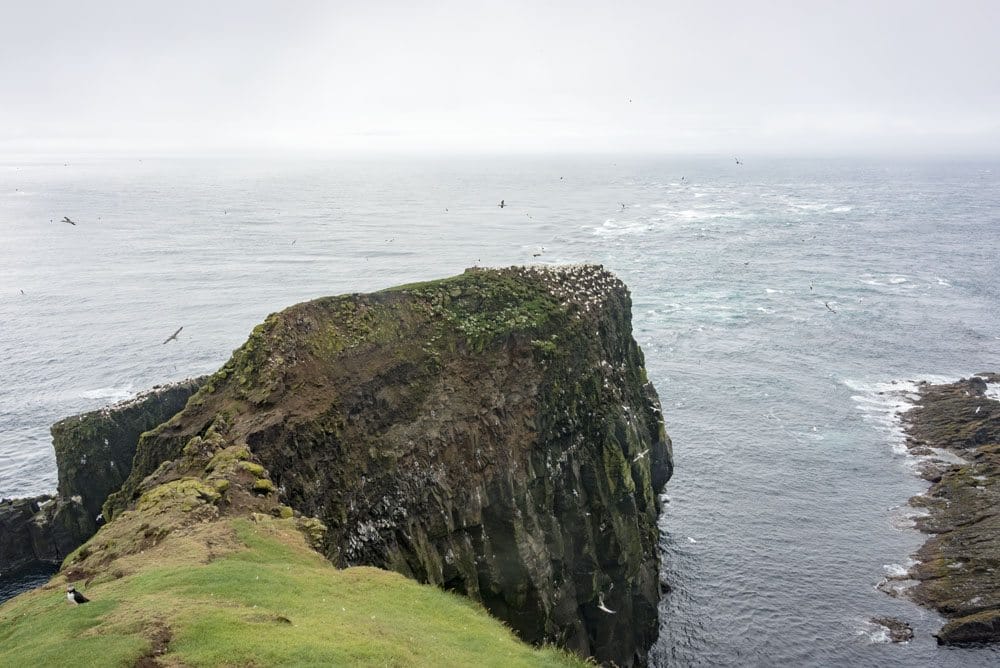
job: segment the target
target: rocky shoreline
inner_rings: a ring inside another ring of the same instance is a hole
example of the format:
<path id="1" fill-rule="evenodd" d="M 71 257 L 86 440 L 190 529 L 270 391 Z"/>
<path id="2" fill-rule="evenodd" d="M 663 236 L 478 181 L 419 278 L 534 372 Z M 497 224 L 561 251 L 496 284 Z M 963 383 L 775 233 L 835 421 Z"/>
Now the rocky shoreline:
<path id="1" fill-rule="evenodd" d="M 917 583 L 905 591 L 915 602 L 935 609 L 949 620 L 936 635 L 939 644 L 964 644 L 1000 641 L 1000 401 L 992 395 L 1000 376 L 994 373 L 980 373 L 970 378 L 940 385 L 922 384 L 914 407 L 903 415 L 907 449 L 914 455 L 928 458 L 921 463 L 920 474 L 932 484 L 927 493 L 912 498 L 909 503 L 928 512 L 916 520 L 916 527 L 931 536 L 914 556 L 917 561 L 907 575 Z"/>

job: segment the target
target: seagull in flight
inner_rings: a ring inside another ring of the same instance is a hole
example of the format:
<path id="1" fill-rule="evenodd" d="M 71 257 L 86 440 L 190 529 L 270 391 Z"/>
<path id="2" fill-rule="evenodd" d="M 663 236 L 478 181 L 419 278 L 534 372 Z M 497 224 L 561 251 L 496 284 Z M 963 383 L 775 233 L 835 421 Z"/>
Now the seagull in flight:
<path id="1" fill-rule="evenodd" d="M 77 223 L 73 221 L 66 216 L 65 215 L 63 219 L 61 222 L 67 223 L 75 226 Z"/>
<path id="2" fill-rule="evenodd" d="M 610 609 L 605 606 L 603 598 L 603 592 L 599 596 L 599 601 L 598 608 L 604 612 L 610 614 L 616 614 L 616 611 Z"/>
<path id="3" fill-rule="evenodd" d="M 184 326 L 182 326 L 163 342 L 164 345 L 172 340 L 178 340 L 177 338 L 179 334 L 182 330 Z"/>
<path id="4" fill-rule="evenodd" d="M 824 302 L 826 308 L 833 313 L 837 313 L 829 304 L 828 302 Z"/>
<path id="5" fill-rule="evenodd" d="M 637 456 L 633 458 L 633 463 L 638 462 L 638 461 L 649 453 L 649 449 L 647 449 L 637 454 Z"/>

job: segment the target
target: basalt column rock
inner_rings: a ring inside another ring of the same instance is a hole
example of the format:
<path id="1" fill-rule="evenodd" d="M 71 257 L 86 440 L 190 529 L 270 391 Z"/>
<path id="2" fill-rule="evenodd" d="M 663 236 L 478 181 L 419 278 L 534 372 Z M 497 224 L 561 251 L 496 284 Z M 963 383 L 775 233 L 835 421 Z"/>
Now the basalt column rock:
<path id="1" fill-rule="evenodd" d="M 671 452 L 656 393 L 646 377 L 642 353 L 631 334 L 631 299 L 626 285 L 600 266 L 474 269 L 453 278 L 366 294 L 317 299 L 270 316 L 174 419 L 142 437 L 130 477 L 104 507 L 110 518 L 136 504 L 145 478 L 210 431 L 223 434 L 231 446 L 245 447 L 266 469 L 282 502 L 328 526 L 322 549 L 336 565 L 378 565 L 476 598 L 530 642 L 553 642 L 605 663 L 641 665 L 656 635 L 658 593 L 658 494 L 672 472 Z"/>

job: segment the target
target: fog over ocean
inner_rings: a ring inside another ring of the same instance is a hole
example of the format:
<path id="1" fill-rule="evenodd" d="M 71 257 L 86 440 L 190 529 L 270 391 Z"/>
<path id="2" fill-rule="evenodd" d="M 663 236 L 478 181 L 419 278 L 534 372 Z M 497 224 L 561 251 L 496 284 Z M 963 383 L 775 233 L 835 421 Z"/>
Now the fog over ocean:
<path id="1" fill-rule="evenodd" d="M 615 156 L 320 159 L 289 157 L 182 158 L 124 157 L 0 160 L 0 498 L 54 492 L 56 474 L 48 427 L 60 418 L 122 400 L 154 385 L 215 371 L 270 312 L 313 298 L 447 276 L 471 266 L 594 262 L 616 273 L 632 290 L 634 334 L 645 352 L 648 374 L 660 393 L 677 464 L 661 524 L 666 575 L 672 587 L 661 603 L 661 635 L 652 657 L 656 665 L 970 666 L 1000 663 L 1000 650 L 939 649 L 931 635 L 941 623 L 936 614 L 875 590 L 882 577 L 904 567 L 924 537 L 909 527 L 905 502 L 926 488 L 900 447 L 894 414 L 904 380 L 951 379 L 1000 368 L 1000 161 L 803 159 L 663 158 Z M 866 619 L 891 615 L 912 623 L 916 638 L 893 646 Z M 162 342 L 181 325 L 178 341 Z"/>

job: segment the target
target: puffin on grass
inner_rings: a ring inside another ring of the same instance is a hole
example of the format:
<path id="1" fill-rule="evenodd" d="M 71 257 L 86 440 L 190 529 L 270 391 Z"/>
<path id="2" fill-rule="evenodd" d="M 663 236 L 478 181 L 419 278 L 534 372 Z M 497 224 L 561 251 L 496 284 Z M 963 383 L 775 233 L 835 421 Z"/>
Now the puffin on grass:
<path id="1" fill-rule="evenodd" d="M 66 594 L 68 602 L 73 605 L 79 605 L 88 602 L 90 600 L 81 593 L 76 590 L 74 586 L 70 585 L 67 589 L 67 594 Z"/>

